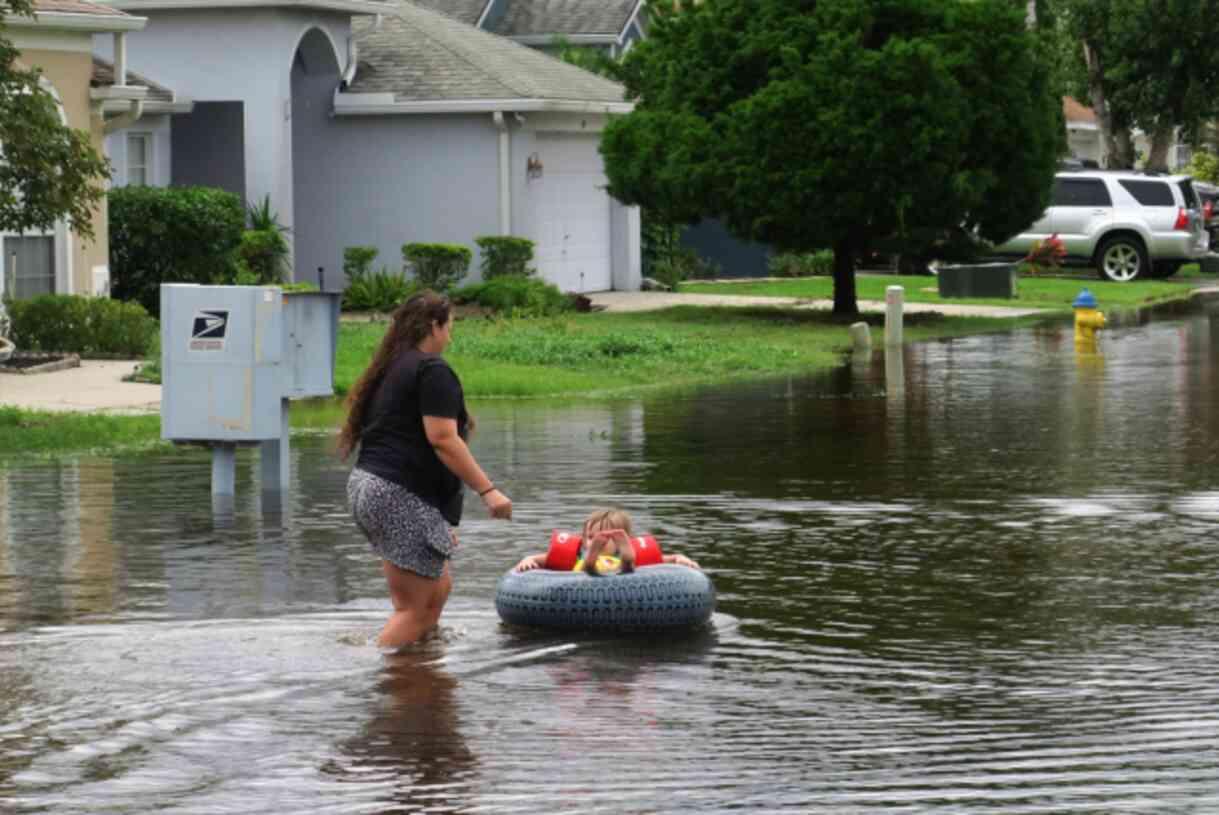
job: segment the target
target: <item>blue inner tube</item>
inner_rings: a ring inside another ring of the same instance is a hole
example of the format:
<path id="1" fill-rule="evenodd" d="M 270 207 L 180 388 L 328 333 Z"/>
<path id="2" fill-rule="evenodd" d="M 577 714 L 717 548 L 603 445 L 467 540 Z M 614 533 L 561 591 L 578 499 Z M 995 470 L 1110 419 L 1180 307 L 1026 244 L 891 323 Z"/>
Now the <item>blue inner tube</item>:
<path id="1" fill-rule="evenodd" d="M 504 621 L 513 624 L 570 630 L 591 629 L 624 631 L 688 628 L 706 623 L 714 611 L 716 590 L 706 574 L 698 570 L 673 564 L 661 564 L 640 568 L 629 574 L 595 577 L 579 572 L 566 572 L 538 569 L 518 573 L 509 570 L 499 581 L 496 594 L 496 610 Z"/>

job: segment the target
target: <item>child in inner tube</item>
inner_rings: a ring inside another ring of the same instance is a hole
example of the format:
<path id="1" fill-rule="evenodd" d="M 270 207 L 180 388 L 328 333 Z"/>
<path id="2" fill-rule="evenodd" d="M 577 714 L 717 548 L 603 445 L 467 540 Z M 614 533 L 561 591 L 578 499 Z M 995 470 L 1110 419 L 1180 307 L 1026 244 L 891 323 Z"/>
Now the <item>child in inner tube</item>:
<path id="1" fill-rule="evenodd" d="M 609 508 L 594 511 L 584 520 L 579 558 L 572 570 L 585 572 L 595 576 L 631 573 L 635 568 L 635 551 L 631 544 L 632 523 L 628 513 L 622 509 Z M 524 557 L 512 570 L 519 572 L 548 567 L 548 551 Z M 663 554 L 660 562 L 680 565 L 701 570 L 700 566 L 693 560 L 681 554 Z"/>

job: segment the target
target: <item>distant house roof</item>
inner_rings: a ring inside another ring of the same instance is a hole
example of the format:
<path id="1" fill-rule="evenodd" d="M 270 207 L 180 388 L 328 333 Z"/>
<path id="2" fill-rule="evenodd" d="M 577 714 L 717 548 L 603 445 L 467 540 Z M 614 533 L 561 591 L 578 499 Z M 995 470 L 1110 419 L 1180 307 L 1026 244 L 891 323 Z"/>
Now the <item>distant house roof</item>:
<path id="1" fill-rule="evenodd" d="M 638 4 L 638 0 L 510 0 L 505 12 L 493 29 L 495 33 L 512 37 L 516 36 L 602 34 L 619 36 L 626 27 Z"/>
<path id="2" fill-rule="evenodd" d="M 450 102 L 537 102 L 591 104 L 610 109 L 631 109 L 624 100 L 624 86 L 502 37 L 460 23 L 451 17 L 409 4 L 401 4 L 395 12 L 384 16 L 379 27 L 370 21 L 353 21 L 359 57 L 355 76 L 340 97 L 373 94 L 393 98 L 388 104 Z M 495 109 L 527 109 L 500 105 Z M 336 99 L 336 112 L 343 105 Z"/>
<path id="3" fill-rule="evenodd" d="M 447 15 L 468 25 L 476 25 L 479 21 L 490 0 L 410 0 L 416 4 Z"/>
<path id="4" fill-rule="evenodd" d="M 7 26 L 33 27 L 95 32 L 117 32 L 142 29 L 146 24 L 146 18 L 133 16 L 110 6 L 90 0 L 32 0 L 33 16 L 14 14 L 7 10 L 0 10 L 0 22 Z"/>
<path id="5" fill-rule="evenodd" d="M 1097 118 L 1094 110 L 1088 107 L 1071 97 L 1063 97 L 1063 110 L 1065 121 L 1069 124 L 1097 125 Z"/>
<path id="6" fill-rule="evenodd" d="M 171 103 L 175 101 L 175 95 L 173 91 L 138 74 L 129 70 L 127 79 L 130 86 L 144 87 L 149 90 L 144 98 L 146 102 L 154 102 Z M 115 84 L 114 68 L 113 64 L 94 56 L 92 74 L 90 82 L 91 87 L 103 87 Z"/>
<path id="7" fill-rule="evenodd" d="M 105 0 L 116 8 L 139 13 L 147 11 L 164 10 L 198 9 L 211 10 L 226 8 L 247 11 L 256 7 L 282 7 L 300 10 L 318 10 L 352 14 L 378 14 L 388 10 L 395 4 L 394 0 L 190 0 Z"/>
<path id="8" fill-rule="evenodd" d="M 503 12 L 496 9 L 489 14 L 487 31 L 510 37 L 573 36 L 604 35 L 617 38 L 627 26 L 641 0 L 498 0 Z M 447 15 L 474 26 L 482 19 L 491 0 L 411 0 L 416 4 Z"/>
<path id="9" fill-rule="evenodd" d="M 127 16 L 124 12 L 89 0 L 34 0 L 33 5 L 34 12 L 66 13 L 71 14 L 89 14 L 109 16 Z"/>

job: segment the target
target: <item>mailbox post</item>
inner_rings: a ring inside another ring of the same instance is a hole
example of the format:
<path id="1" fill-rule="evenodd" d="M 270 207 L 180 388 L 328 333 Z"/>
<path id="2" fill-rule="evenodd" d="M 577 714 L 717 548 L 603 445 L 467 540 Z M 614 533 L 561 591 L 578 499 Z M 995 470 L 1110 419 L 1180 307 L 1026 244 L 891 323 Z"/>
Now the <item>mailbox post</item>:
<path id="1" fill-rule="evenodd" d="M 262 489 L 279 492 L 289 485 L 289 399 L 332 395 L 340 294 L 332 292 L 285 293 L 277 286 L 206 286 L 190 284 L 166 284 L 161 287 L 162 395 L 161 407 L 162 438 L 179 443 L 202 443 L 212 447 L 212 495 L 229 497 L 235 494 L 235 453 L 237 446 L 259 444 Z"/>

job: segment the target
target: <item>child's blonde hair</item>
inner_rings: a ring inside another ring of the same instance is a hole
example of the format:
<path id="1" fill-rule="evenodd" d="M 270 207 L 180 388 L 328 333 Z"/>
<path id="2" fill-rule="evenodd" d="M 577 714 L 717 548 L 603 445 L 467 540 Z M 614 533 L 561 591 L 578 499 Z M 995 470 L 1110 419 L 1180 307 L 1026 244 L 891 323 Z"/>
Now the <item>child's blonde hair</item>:
<path id="1" fill-rule="evenodd" d="M 631 518 L 626 511 L 616 508 L 602 508 L 594 511 L 585 519 L 582 532 L 585 536 L 600 531 L 621 529 L 631 536 L 632 528 Z"/>

